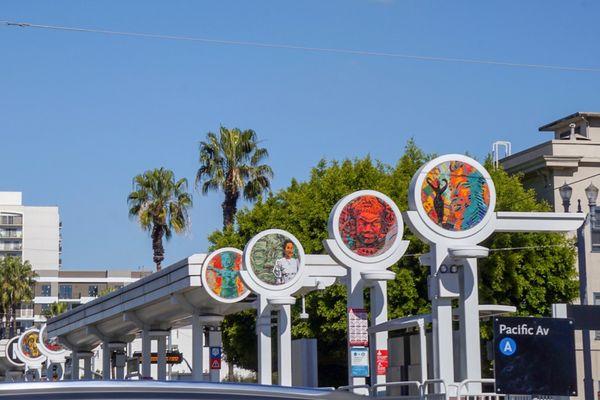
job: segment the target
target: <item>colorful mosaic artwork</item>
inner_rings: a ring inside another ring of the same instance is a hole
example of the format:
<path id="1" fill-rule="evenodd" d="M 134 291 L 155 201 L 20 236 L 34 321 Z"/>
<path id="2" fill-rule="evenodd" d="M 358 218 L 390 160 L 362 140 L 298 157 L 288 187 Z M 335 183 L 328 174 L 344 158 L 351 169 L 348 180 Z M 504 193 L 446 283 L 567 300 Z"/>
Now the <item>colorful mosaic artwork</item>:
<path id="1" fill-rule="evenodd" d="M 45 347 L 48 351 L 55 352 L 62 352 L 65 348 L 59 343 L 57 338 L 48 338 L 48 336 L 44 327 L 41 332 L 43 343 Z"/>
<path id="2" fill-rule="evenodd" d="M 440 164 L 428 172 L 421 189 L 421 199 L 423 207 L 430 219 L 442 228 L 452 231 L 464 231 L 472 228 L 482 221 L 488 210 L 490 203 L 490 189 L 483 175 L 474 167 L 468 163 L 456 161 L 448 161 Z"/>
<path id="3" fill-rule="evenodd" d="M 346 246 L 356 254 L 361 256 L 370 257 L 377 256 L 386 252 L 392 245 L 398 233 L 398 226 L 395 214 L 390 206 L 380 198 L 370 195 L 367 195 L 358 197 L 350 202 L 345 206 L 340 214 L 339 221 L 339 230 L 342 240 Z"/>
<path id="4" fill-rule="evenodd" d="M 21 344 L 21 350 L 24 355 L 29 358 L 34 359 L 38 358 L 42 355 L 38 347 L 38 341 L 39 335 L 38 331 L 32 331 L 25 335 Z"/>
<path id="5" fill-rule="evenodd" d="M 275 234 L 269 234 L 259 239 L 252 248 L 250 256 L 253 271 L 258 278 L 265 283 L 272 285 L 283 285 L 291 281 L 297 275 L 300 265 L 300 261 L 297 249 L 295 245 L 290 239 L 283 235 L 274 233 Z"/>
<path id="6" fill-rule="evenodd" d="M 244 285 L 239 273 L 242 262 L 242 255 L 232 251 L 225 251 L 218 254 L 211 259 L 209 264 L 205 271 L 207 284 L 209 289 L 218 296 L 225 299 L 235 299 L 244 295 L 248 290 Z"/>

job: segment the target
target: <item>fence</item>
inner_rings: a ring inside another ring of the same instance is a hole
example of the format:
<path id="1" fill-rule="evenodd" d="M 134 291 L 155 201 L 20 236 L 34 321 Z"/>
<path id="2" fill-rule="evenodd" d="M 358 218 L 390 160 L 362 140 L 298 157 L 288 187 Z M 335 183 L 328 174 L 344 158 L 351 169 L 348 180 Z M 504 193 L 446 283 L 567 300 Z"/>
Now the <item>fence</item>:
<path id="1" fill-rule="evenodd" d="M 362 394 L 371 397 L 384 397 L 391 400 L 554 400 L 553 396 L 523 395 L 519 395 L 499 394 L 494 392 L 494 379 L 465 380 L 456 384 L 455 383 L 447 384 L 444 380 L 438 379 L 432 379 L 424 382 L 416 381 L 408 381 L 392 382 L 372 385 L 344 386 L 338 388 L 338 390 L 347 391 L 353 391 L 358 394 Z M 476 385 L 476 394 L 468 394 L 469 385 Z M 486 386 L 491 387 L 492 391 L 487 392 L 479 389 Z"/>

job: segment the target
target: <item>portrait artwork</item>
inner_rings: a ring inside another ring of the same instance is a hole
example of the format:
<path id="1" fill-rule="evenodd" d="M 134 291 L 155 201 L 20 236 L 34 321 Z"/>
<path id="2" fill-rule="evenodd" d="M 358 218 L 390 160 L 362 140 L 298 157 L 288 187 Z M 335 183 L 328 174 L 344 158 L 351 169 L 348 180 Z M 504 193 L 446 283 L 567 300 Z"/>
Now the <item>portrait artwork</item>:
<path id="1" fill-rule="evenodd" d="M 211 291 L 219 297 L 230 300 L 239 298 L 245 295 L 248 289 L 244 285 L 239 272 L 242 264 L 242 255 L 236 252 L 230 251 L 223 251 L 212 258 L 204 272 L 206 274 L 207 290 Z"/>
<path id="2" fill-rule="evenodd" d="M 272 233 L 260 238 L 253 246 L 250 254 L 251 262 L 251 266 L 255 275 L 263 282 L 270 285 L 283 285 L 293 280 L 299 271 L 300 261 L 297 247 L 287 236 L 276 233 Z"/>
<path id="3" fill-rule="evenodd" d="M 380 255 L 386 252 L 393 244 L 398 234 L 398 225 L 395 213 L 387 202 L 373 195 L 363 195 L 349 202 L 343 209 L 340 214 L 338 226 L 342 241 L 351 251 L 360 256 L 368 257 L 372 257 Z"/>
<path id="4" fill-rule="evenodd" d="M 21 344 L 21 350 L 23 354 L 27 357 L 31 359 L 36 359 L 42 356 L 42 355 L 38 347 L 38 343 L 39 335 L 38 331 L 33 330 L 25 335 Z"/>
<path id="5" fill-rule="evenodd" d="M 483 220 L 487 213 L 490 203 L 490 189 L 483 174 L 470 164 L 459 161 L 446 161 L 436 166 L 428 172 L 421 188 L 421 201 L 424 209 L 430 219 L 439 226 L 450 231 L 464 231 L 474 227 Z"/>

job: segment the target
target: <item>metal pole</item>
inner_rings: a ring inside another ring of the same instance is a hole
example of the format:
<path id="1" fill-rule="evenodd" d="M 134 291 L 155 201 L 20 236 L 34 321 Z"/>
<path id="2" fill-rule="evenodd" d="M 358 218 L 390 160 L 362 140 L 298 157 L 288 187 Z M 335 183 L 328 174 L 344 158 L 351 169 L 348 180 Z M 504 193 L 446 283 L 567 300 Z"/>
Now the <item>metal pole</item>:
<path id="1" fill-rule="evenodd" d="M 590 217 L 588 214 L 588 217 L 583 225 L 578 228 L 577 233 L 578 268 L 579 270 L 579 282 L 580 302 L 583 306 L 588 304 L 587 297 L 587 279 L 586 262 L 585 227 L 589 221 Z M 593 387 L 591 351 L 590 334 L 589 330 L 583 329 L 582 332 L 583 357 L 584 369 L 584 391 L 586 400 L 594 400 Z M 594 206 L 590 204 L 590 216 L 594 211 Z"/>
<path id="2" fill-rule="evenodd" d="M 192 379 L 195 381 L 199 381 L 203 380 L 203 358 L 204 336 L 204 327 L 197 312 L 192 315 L 192 364 Z"/>
<path id="3" fill-rule="evenodd" d="M 259 298 L 259 307 L 257 310 L 257 319 L 256 326 L 258 338 L 258 384 L 271 385 L 272 383 L 271 336 L 271 308 L 268 304 L 267 299 L 260 295 Z"/>
<path id="4" fill-rule="evenodd" d="M 279 385 L 284 386 L 292 386 L 292 360 L 291 337 L 291 307 L 288 303 L 281 306 L 278 312 L 278 331 L 279 335 L 278 342 L 278 375 Z"/>

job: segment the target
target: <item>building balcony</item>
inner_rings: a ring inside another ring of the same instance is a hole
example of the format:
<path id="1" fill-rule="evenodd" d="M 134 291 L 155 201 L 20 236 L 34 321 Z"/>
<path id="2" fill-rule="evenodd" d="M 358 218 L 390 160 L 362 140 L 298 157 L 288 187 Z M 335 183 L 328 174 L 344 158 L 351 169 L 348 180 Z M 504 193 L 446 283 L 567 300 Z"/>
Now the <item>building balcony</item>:
<path id="1" fill-rule="evenodd" d="M 11 252 L 21 252 L 23 247 L 21 243 L 15 244 L 9 244 L 0 242 L 0 251 Z"/>
<path id="2" fill-rule="evenodd" d="M 23 224 L 23 218 L 19 216 L 20 217 L 14 216 L 0 216 L 0 226 L 22 226 Z"/>
<path id="3" fill-rule="evenodd" d="M 22 232 L 12 232 L 0 231 L 0 239 L 22 239 Z"/>

